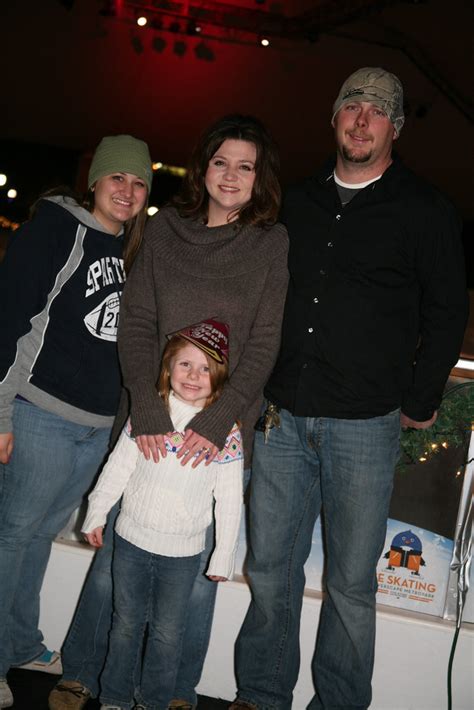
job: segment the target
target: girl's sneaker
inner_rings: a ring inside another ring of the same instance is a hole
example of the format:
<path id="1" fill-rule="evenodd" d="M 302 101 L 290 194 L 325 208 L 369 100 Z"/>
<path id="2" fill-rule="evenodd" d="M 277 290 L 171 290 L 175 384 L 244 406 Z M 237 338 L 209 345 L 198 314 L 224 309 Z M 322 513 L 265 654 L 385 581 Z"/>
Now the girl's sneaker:
<path id="1" fill-rule="evenodd" d="M 13 706 L 13 696 L 10 688 L 6 680 L 2 679 L 0 682 L 0 708 L 7 708 Z"/>

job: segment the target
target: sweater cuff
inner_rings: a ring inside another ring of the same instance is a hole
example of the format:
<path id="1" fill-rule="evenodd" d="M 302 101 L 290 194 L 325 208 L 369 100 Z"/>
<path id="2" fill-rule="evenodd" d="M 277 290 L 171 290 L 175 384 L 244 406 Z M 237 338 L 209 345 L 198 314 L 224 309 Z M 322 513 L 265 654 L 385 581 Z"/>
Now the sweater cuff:
<path id="1" fill-rule="evenodd" d="M 164 434 L 173 431 L 174 427 L 169 414 L 164 403 L 155 387 L 151 386 L 149 382 L 139 382 L 129 388 L 131 403 L 131 409 L 130 413 L 132 428 L 132 436 L 134 437 L 145 434 L 149 435 Z"/>
<path id="2" fill-rule="evenodd" d="M 224 447 L 228 436 L 239 415 L 236 409 L 236 403 L 235 399 L 232 395 L 232 391 L 227 391 L 223 392 L 220 398 L 209 407 L 198 413 L 189 423 L 187 427 L 212 442 L 221 451 Z"/>
<path id="3" fill-rule="evenodd" d="M 224 577 L 229 580 L 232 578 L 234 572 L 235 558 L 235 551 L 229 552 L 220 551 L 217 547 L 211 557 L 208 568 L 206 571 L 206 576 L 219 576 Z"/>

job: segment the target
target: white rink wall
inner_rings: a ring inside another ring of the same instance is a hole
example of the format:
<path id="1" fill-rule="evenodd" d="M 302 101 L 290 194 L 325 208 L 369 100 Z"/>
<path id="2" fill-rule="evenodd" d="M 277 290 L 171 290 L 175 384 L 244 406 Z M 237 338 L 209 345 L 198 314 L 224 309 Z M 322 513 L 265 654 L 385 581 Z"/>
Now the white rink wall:
<path id="1" fill-rule="evenodd" d="M 430 616 L 378 606 L 376 657 L 373 685 L 373 710 L 444 710 L 447 706 L 446 682 L 448 661 L 455 628 L 454 623 Z M 59 649 L 69 626 L 80 591 L 92 557 L 92 551 L 83 544 L 71 542 L 55 542 L 42 591 L 40 624 L 49 648 Z M 236 689 L 233 667 L 233 645 L 250 600 L 248 588 L 243 582 L 236 581 L 220 584 L 210 647 L 199 689 L 200 694 L 232 700 Z M 453 668 L 453 710 L 471 710 L 474 706 L 474 624 L 464 624 L 459 636 Z M 301 670 L 294 697 L 293 710 L 304 710 L 313 694 L 310 667 L 321 601 L 319 595 L 305 596 L 301 627 Z"/>

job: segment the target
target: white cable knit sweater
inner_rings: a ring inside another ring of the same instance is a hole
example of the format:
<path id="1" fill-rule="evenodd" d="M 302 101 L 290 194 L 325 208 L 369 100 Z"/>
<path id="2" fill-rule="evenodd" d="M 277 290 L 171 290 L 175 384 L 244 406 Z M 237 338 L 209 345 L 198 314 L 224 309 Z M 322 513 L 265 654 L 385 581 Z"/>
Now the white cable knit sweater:
<path id="1" fill-rule="evenodd" d="M 167 456 L 157 464 L 144 458 L 131 435 L 129 422 L 123 431 L 101 474 L 97 483 L 89 498 L 89 506 L 82 532 L 90 532 L 97 527 L 105 525 L 107 514 L 118 499 L 123 495 L 121 510 L 116 523 L 116 532 L 127 541 L 147 551 L 167 556 L 179 557 L 197 554 L 204 549 L 206 529 L 212 521 L 213 503 L 215 498 L 216 545 L 206 574 L 231 578 L 233 571 L 241 515 L 243 492 L 243 451 L 240 430 L 234 425 L 223 449 L 208 467 L 202 463 L 194 470 L 189 462 L 184 468 L 176 456 L 182 445 L 182 437 L 188 423 L 200 409 L 179 400 L 171 392 L 170 399 L 170 414 L 175 430 L 172 436 L 166 438 Z"/>

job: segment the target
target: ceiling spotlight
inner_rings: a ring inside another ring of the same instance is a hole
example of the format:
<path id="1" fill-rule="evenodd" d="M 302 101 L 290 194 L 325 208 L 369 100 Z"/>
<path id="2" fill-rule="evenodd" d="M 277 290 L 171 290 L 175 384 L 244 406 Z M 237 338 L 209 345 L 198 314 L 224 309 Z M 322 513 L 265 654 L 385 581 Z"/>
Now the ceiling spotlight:
<path id="1" fill-rule="evenodd" d="M 265 47 L 268 47 L 270 45 L 270 41 L 266 38 L 262 38 L 260 41 L 260 44 Z"/>
<path id="2" fill-rule="evenodd" d="M 7 197 L 10 199 L 13 199 L 17 197 L 17 190 L 15 189 L 9 189 L 7 193 Z"/>
<path id="3" fill-rule="evenodd" d="M 1 174 L 0 172 L 0 187 L 5 185 L 7 181 L 7 177 L 5 174 Z"/>
<path id="4" fill-rule="evenodd" d="M 153 38 L 152 42 L 152 46 L 153 50 L 159 53 L 161 53 L 166 47 L 166 41 L 162 38 L 158 36 Z"/>
<path id="5" fill-rule="evenodd" d="M 144 16 L 139 16 L 136 21 L 137 25 L 141 27 L 144 27 L 147 23 L 148 21 L 146 17 Z"/>
<path id="6" fill-rule="evenodd" d="M 139 37 L 135 36 L 133 36 L 131 42 L 134 52 L 139 55 L 143 53 L 144 49 L 144 47 L 142 42 Z"/>
<path id="7" fill-rule="evenodd" d="M 186 54 L 187 47 L 186 43 L 183 41 L 176 41 L 174 44 L 173 49 L 174 53 L 179 56 L 184 56 L 185 52 Z"/>
<path id="8" fill-rule="evenodd" d="M 194 49 L 195 54 L 197 58 L 206 61 L 214 61 L 215 57 L 214 53 L 210 47 L 201 41 Z"/>

